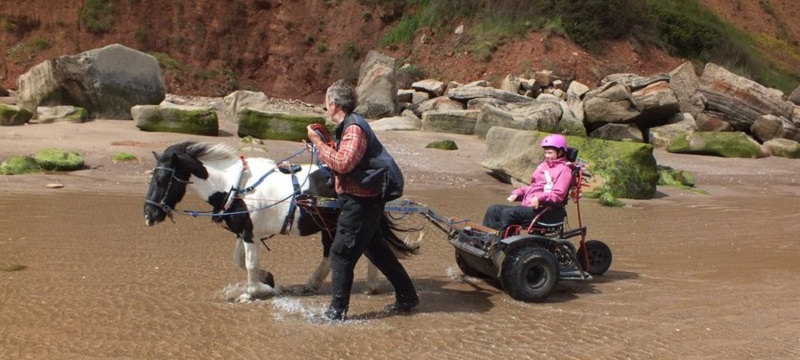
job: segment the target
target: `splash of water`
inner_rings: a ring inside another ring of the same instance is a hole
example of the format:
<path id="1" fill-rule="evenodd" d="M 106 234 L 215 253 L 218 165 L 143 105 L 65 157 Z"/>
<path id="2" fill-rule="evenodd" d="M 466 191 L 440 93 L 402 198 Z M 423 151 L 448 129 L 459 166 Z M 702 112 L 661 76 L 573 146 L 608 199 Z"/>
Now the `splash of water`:
<path id="1" fill-rule="evenodd" d="M 244 283 L 235 283 L 233 284 L 229 284 L 222 289 L 221 296 L 229 302 L 246 303 L 262 300 L 279 295 L 284 291 L 279 287 L 273 288 L 265 284 L 259 284 L 255 292 L 250 295 L 247 294 L 247 285 Z"/>

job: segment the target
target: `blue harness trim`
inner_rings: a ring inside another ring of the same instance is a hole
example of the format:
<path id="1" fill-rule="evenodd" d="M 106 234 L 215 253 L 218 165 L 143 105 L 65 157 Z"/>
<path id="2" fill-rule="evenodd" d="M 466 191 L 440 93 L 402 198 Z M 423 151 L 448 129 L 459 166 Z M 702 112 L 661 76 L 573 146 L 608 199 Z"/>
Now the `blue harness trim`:
<path id="1" fill-rule="evenodd" d="M 294 216 L 297 206 L 296 198 L 300 193 L 300 185 L 298 181 L 297 177 L 294 172 L 291 175 L 294 189 L 289 206 L 289 210 L 284 220 L 280 233 L 284 235 L 288 234 L 291 229 L 293 224 Z"/>
<path id="2" fill-rule="evenodd" d="M 243 194 L 248 193 L 254 190 L 258 186 L 270 175 L 276 170 L 273 168 L 258 179 L 254 184 L 243 189 L 238 189 L 238 194 Z M 277 163 L 279 164 L 283 163 L 293 158 L 298 156 L 307 150 L 303 149 Z"/>

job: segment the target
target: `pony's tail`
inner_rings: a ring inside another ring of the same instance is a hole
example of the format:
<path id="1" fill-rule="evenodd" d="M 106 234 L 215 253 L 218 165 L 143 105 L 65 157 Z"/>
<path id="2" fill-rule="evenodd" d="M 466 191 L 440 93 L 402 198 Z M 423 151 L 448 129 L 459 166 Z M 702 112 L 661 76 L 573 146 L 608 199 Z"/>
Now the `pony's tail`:
<path id="1" fill-rule="evenodd" d="M 420 236 L 415 240 L 409 240 L 408 238 L 405 240 L 400 239 L 395 232 L 408 232 L 417 230 L 413 229 L 402 228 L 395 224 L 389 216 L 384 213 L 380 224 L 383 237 L 388 243 L 390 247 L 398 258 L 408 258 L 418 253 L 419 251 L 421 241 L 424 233 L 420 232 Z"/>

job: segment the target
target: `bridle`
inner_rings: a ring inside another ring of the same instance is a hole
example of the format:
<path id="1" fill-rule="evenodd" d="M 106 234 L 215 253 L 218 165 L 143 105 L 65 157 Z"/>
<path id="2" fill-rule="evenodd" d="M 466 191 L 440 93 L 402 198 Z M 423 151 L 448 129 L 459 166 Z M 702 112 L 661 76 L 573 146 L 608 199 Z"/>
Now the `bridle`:
<path id="1" fill-rule="evenodd" d="M 158 166 L 153 169 L 155 179 L 155 171 L 159 170 L 166 171 L 170 173 L 169 182 L 159 203 L 146 198 L 145 203 L 160 207 L 162 211 L 163 211 L 171 218 L 174 211 L 170 206 L 166 204 L 166 200 L 169 195 L 171 187 L 175 181 L 180 183 L 187 184 L 191 183 L 188 179 L 184 180 L 179 178 L 175 175 L 176 169 Z"/>

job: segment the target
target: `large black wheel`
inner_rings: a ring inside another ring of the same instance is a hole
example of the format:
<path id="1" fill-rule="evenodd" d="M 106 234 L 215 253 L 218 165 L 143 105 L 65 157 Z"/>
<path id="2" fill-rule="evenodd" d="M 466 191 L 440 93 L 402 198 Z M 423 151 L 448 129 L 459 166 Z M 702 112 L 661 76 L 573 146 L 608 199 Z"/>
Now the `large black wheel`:
<path id="1" fill-rule="evenodd" d="M 604 242 L 597 240 L 590 240 L 585 243 L 585 250 L 588 257 L 588 264 L 587 262 L 587 258 L 584 254 L 584 247 L 581 247 L 578 251 L 576 255 L 583 269 L 591 275 L 601 275 L 609 269 L 612 261 L 612 254 L 610 249 Z"/>
<path id="2" fill-rule="evenodd" d="M 557 284 L 559 279 L 559 267 L 556 257 L 546 249 L 537 247 L 526 246 L 516 250 L 506 258 L 502 271 L 502 284 L 507 293 L 514 299 L 526 302 L 540 302 L 545 300 Z"/>
<path id="3" fill-rule="evenodd" d="M 490 277 L 478 271 L 469 266 L 463 258 L 457 249 L 455 252 L 455 257 L 456 263 L 458 267 L 464 275 L 472 277 L 485 279 Z"/>

